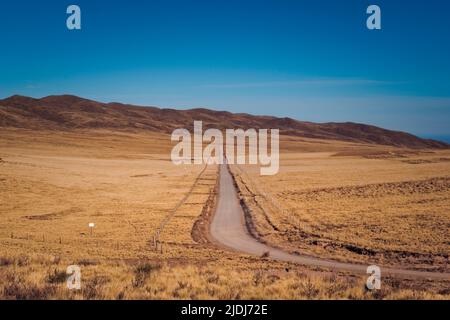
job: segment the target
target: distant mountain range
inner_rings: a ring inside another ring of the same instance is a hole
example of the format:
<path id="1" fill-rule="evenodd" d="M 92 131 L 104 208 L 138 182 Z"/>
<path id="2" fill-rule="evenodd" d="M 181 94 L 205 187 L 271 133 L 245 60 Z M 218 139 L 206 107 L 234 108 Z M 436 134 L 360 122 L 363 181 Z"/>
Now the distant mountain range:
<path id="1" fill-rule="evenodd" d="M 211 128 L 224 129 L 231 128 L 280 129 L 281 134 L 301 137 L 349 141 L 412 148 L 450 148 L 447 143 L 429 139 L 423 139 L 407 133 L 388 130 L 369 125 L 353 123 L 316 123 L 299 121 L 289 118 L 279 118 L 271 116 L 259 116 L 201 109 L 182 110 L 164 109 L 153 107 L 144 107 L 118 103 L 102 103 L 70 95 L 50 96 L 39 99 L 15 95 L 0 101 L 0 127 L 9 127 L 40 130 L 63 130 L 80 128 L 84 129 L 99 128 L 118 130 L 148 130 L 166 133 L 170 133 L 177 128 L 192 129 L 194 120 L 203 121 L 204 128 Z"/>

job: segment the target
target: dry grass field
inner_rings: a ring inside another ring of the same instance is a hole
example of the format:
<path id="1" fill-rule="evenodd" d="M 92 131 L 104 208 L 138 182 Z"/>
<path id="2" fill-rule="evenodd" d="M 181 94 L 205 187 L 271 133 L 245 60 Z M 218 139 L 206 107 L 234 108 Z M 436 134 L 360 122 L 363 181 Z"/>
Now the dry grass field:
<path id="1" fill-rule="evenodd" d="M 94 130 L 43 131 L 18 129 L 0 129 L 0 299 L 334 299 L 450 299 L 449 281 L 436 281 L 384 278 L 382 290 L 371 292 L 364 288 L 366 277 L 268 260 L 225 250 L 208 243 L 205 233 L 216 185 L 217 166 L 174 166 L 169 159 L 171 143 L 167 135 L 146 132 Z M 447 270 L 449 247 L 449 195 L 448 178 L 450 153 L 412 153 L 408 151 L 357 146 L 360 154 L 354 154 L 355 146 L 350 143 L 335 143 L 295 138 L 283 138 L 280 175 L 259 178 L 257 168 L 233 167 L 243 195 L 251 206 L 260 234 L 270 242 L 289 249 L 350 261 L 379 261 L 384 264 L 413 263 L 418 268 Z M 82 290 L 74 291 L 66 289 L 66 267 L 73 264 L 81 266 Z M 348 245 L 373 251 L 373 255 L 355 253 Z M 153 238 L 159 231 L 160 245 L 155 249 Z M 92 234 L 87 226 L 95 222 Z"/>
<path id="2" fill-rule="evenodd" d="M 448 272 L 450 248 L 450 151 L 417 151 L 376 146 L 353 146 L 348 143 L 322 141 L 322 146 L 315 144 L 315 152 L 310 152 L 307 142 L 302 147 L 290 141 L 284 143 L 280 173 L 275 176 L 260 176 L 258 169 L 250 166 L 235 166 L 233 170 L 238 182 L 242 196 L 251 208 L 259 236 L 264 240 L 294 252 L 301 252 L 342 261 L 375 263 L 387 266 L 409 266 L 415 269 Z"/>

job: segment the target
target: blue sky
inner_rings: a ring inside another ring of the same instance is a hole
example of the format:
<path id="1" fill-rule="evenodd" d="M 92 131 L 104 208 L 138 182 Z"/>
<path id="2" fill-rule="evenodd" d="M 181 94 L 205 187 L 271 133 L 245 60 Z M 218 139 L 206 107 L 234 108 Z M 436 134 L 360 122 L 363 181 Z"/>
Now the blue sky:
<path id="1" fill-rule="evenodd" d="M 72 94 L 107 102 L 113 101 L 178 108 L 204 107 L 257 114 L 268 114 L 318 122 L 339 121 L 363 122 L 422 135 L 450 136 L 450 1 L 437 0 L 417 1 L 395 0 L 384 1 L 346 0 L 276 0 L 272 1 L 256 0 L 160 0 L 116 0 L 30 1 L 17 0 L 0 2 L 0 97 L 18 94 L 40 97 L 52 94 Z M 65 27 L 66 7 L 77 3 L 82 9 L 82 31 L 70 31 Z M 366 7 L 371 4 L 380 5 L 382 12 L 382 31 L 369 31 L 366 27 Z"/>

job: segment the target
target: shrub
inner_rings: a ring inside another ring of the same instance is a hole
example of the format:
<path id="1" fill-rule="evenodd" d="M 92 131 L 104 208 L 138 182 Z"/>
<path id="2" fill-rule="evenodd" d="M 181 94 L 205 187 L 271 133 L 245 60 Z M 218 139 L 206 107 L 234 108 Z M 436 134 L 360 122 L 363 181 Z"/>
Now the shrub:
<path id="1" fill-rule="evenodd" d="M 135 278 L 133 281 L 133 287 L 140 287 L 144 286 L 146 280 L 150 275 L 153 271 L 157 271 L 162 267 L 159 265 L 155 265 L 147 263 L 143 263 L 145 264 L 138 265 L 135 270 Z"/>

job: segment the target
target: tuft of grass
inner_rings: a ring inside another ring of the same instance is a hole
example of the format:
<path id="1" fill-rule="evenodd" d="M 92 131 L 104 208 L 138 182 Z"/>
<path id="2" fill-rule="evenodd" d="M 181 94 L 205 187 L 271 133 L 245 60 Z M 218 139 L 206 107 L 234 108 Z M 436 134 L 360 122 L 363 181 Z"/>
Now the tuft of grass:
<path id="1" fill-rule="evenodd" d="M 27 256 L 21 256 L 17 258 L 16 261 L 17 266 L 21 267 L 28 266 L 30 263 L 30 258 Z"/>
<path id="2" fill-rule="evenodd" d="M 254 273 L 252 281 L 254 285 L 255 286 L 259 286 L 263 280 L 263 275 L 261 271 L 258 271 Z"/>
<path id="3" fill-rule="evenodd" d="M 144 263 L 137 266 L 134 271 L 135 275 L 134 279 L 132 283 L 133 287 L 138 288 L 143 287 L 147 279 L 153 271 L 155 271 L 160 270 L 161 266 L 148 263 Z"/>
<path id="4" fill-rule="evenodd" d="M 320 290 L 311 280 L 312 279 L 307 279 L 307 281 L 302 283 L 300 286 L 302 294 L 308 299 L 315 299 L 318 297 Z"/>
<path id="5" fill-rule="evenodd" d="M 55 268 L 52 272 L 49 272 L 46 278 L 46 281 L 51 284 L 60 284 L 66 282 L 67 278 L 67 275 L 65 271 L 62 271 Z"/>
<path id="6" fill-rule="evenodd" d="M 3 267 L 9 266 L 13 264 L 14 264 L 14 260 L 8 257 L 0 257 L 0 266 Z"/>
<path id="7" fill-rule="evenodd" d="M 94 276 L 93 278 L 86 282 L 88 283 L 82 286 L 82 294 L 84 299 L 91 300 L 96 300 L 103 299 L 105 298 L 103 293 L 102 292 L 103 287 L 108 283 L 110 282 L 110 281 L 109 277 L 103 276 Z"/>
<path id="8" fill-rule="evenodd" d="M 26 300 L 45 300 L 55 293 L 55 287 L 47 285 L 41 286 L 32 283 L 28 283 L 23 277 L 15 272 L 12 272 L 7 275 L 6 279 L 7 281 L 3 288 L 3 298 L 7 299 Z"/>

